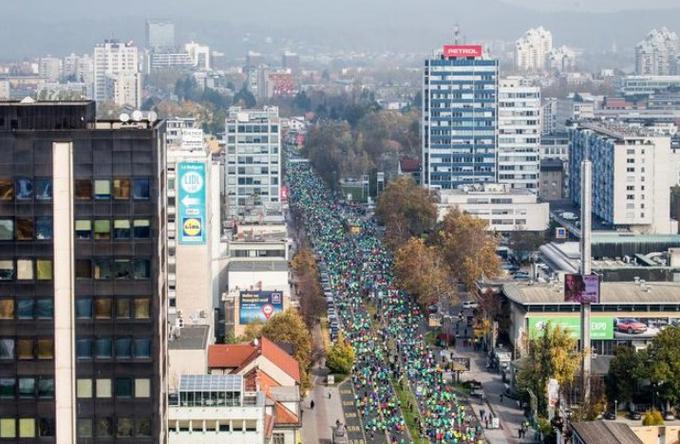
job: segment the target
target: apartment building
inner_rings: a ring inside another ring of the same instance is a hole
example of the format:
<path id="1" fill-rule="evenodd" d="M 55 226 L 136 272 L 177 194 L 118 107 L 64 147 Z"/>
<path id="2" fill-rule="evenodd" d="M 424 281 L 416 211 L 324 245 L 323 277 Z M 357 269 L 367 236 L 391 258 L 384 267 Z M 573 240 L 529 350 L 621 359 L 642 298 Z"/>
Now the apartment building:
<path id="1" fill-rule="evenodd" d="M 137 108 L 141 108 L 142 90 L 142 80 L 139 68 L 138 48 L 132 43 L 122 43 L 116 40 L 106 40 L 105 42 L 96 45 L 94 51 L 94 98 L 97 102 L 108 101 L 120 106 L 128 105 Z"/>

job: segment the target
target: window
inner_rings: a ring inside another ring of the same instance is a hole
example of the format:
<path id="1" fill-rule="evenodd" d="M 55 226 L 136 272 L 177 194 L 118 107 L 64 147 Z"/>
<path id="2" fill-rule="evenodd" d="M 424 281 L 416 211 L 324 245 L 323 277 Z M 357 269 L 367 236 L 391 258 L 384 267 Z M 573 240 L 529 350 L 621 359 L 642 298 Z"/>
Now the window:
<path id="1" fill-rule="evenodd" d="M 53 280 L 53 273 L 52 260 L 48 259 L 36 259 L 37 280 Z"/>
<path id="2" fill-rule="evenodd" d="M 2 338 L 0 341 L 0 359 L 14 359 L 15 342 L 14 339 Z"/>
<path id="3" fill-rule="evenodd" d="M 94 223 L 94 240 L 107 240 L 111 238 L 111 222 L 108 220 L 96 220 Z"/>
<path id="4" fill-rule="evenodd" d="M 16 438 L 16 427 L 14 418 L 0 418 L 0 438 Z"/>
<path id="5" fill-rule="evenodd" d="M 13 280 L 15 276 L 14 262 L 11 260 L 0 260 L 0 280 Z"/>
<path id="6" fill-rule="evenodd" d="M 92 270 L 91 263 L 89 259 L 76 259 L 75 264 L 75 274 L 77 279 L 92 279 Z"/>
<path id="7" fill-rule="evenodd" d="M 147 178 L 135 178 L 133 181 L 133 198 L 136 200 L 145 200 L 149 199 L 150 195 L 150 180 Z"/>
<path id="8" fill-rule="evenodd" d="M 134 429 L 134 421 L 130 418 L 118 418 L 116 424 L 116 437 L 125 438 L 129 437 L 133 437 Z"/>
<path id="9" fill-rule="evenodd" d="M 77 379 L 76 390 L 77 398 L 92 398 L 93 392 L 92 379 L 82 379 Z"/>
<path id="10" fill-rule="evenodd" d="M 102 280 L 105 279 L 111 279 L 111 260 L 107 258 L 96 258 L 94 261 L 94 279 Z"/>
<path id="11" fill-rule="evenodd" d="M 34 226 L 33 224 L 33 220 L 29 218 L 16 218 L 16 236 L 17 240 L 33 240 L 33 230 Z"/>
<path id="12" fill-rule="evenodd" d="M 150 379 L 146 378 L 139 378 L 135 380 L 135 398 L 149 398 L 150 394 L 151 386 Z"/>
<path id="13" fill-rule="evenodd" d="M 33 339 L 29 338 L 22 338 L 17 340 L 17 359 L 22 360 L 32 360 L 34 357 L 34 343 Z"/>
<path id="14" fill-rule="evenodd" d="M 0 299 L 0 320 L 9 320 L 14 319 L 15 311 L 15 304 L 13 299 Z"/>
<path id="15" fill-rule="evenodd" d="M 112 424 L 112 419 L 107 417 L 107 418 L 95 418 L 96 427 L 95 431 L 97 437 L 111 437 L 113 429 Z"/>
<path id="16" fill-rule="evenodd" d="M 147 259 L 135 259 L 134 264 L 134 279 L 146 279 L 150 278 L 150 261 Z"/>
<path id="17" fill-rule="evenodd" d="M 52 338 L 41 338 L 37 340 L 38 359 L 54 359 L 54 346 Z"/>
<path id="18" fill-rule="evenodd" d="M 54 301 L 51 299 L 37 299 L 35 309 L 36 317 L 39 319 L 52 319 L 53 317 L 54 305 Z"/>
<path id="19" fill-rule="evenodd" d="M 94 194 L 96 200 L 109 200 L 111 197 L 111 184 L 110 180 L 94 180 Z"/>
<path id="20" fill-rule="evenodd" d="M 115 393 L 116 397 L 126 398 L 130 398 L 132 395 L 132 379 L 128 378 L 116 378 L 115 383 Z"/>
<path id="21" fill-rule="evenodd" d="M 54 394 L 55 388 L 54 378 L 50 377 L 40 377 L 38 383 L 38 394 L 39 398 L 44 399 L 50 399 L 54 398 Z"/>
<path id="22" fill-rule="evenodd" d="M 34 318 L 33 308 L 34 309 L 34 299 L 17 299 L 17 318 L 23 320 L 30 319 Z"/>
<path id="23" fill-rule="evenodd" d="M 88 338 L 80 338 L 76 340 L 76 355 L 77 359 L 92 359 L 92 340 Z"/>
<path id="24" fill-rule="evenodd" d="M 77 436 L 81 438 L 92 438 L 93 434 L 92 420 L 87 418 L 77 418 Z"/>
<path id="25" fill-rule="evenodd" d="M 143 238 L 150 238 L 150 221 L 147 219 L 140 220 L 134 220 L 134 237 L 138 239 Z"/>
<path id="26" fill-rule="evenodd" d="M 88 200 L 92 198 L 93 191 L 92 186 L 92 181 L 89 179 L 75 179 L 75 196 L 77 200 Z"/>
<path id="27" fill-rule="evenodd" d="M 131 239 L 131 225 L 129 220 L 114 220 L 113 227 L 113 233 L 114 239 L 120 240 L 123 239 Z"/>
<path id="28" fill-rule="evenodd" d="M 17 200 L 31 200 L 33 196 L 33 190 L 32 181 L 28 178 L 22 177 L 16 179 L 16 186 L 15 190 L 16 194 L 15 196 Z"/>
<path id="29" fill-rule="evenodd" d="M 33 264 L 32 260 L 28 259 L 17 259 L 17 280 L 33 280 Z"/>
<path id="30" fill-rule="evenodd" d="M 36 386 L 36 382 L 35 378 L 31 377 L 24 377 L 19 379 L 19 389 L 18 393 L 20 398 L 26 399 L 30 399 L 35 398 Z"/>
<path id="31" fill-rule="evenodd" d="M 92 319 L 92 300 L 89 298 L 78 298 L 75 303 L 76 313 L 76 317 L 79 319 Z"/>
<path id="32" fill-rule="evenodd" d="M 132 343 L 131 338 L 116 338 L 115 341 L 115 352 L 117 358 L 130 358 L 131 356 Z"/>
<path id="33" fill-rule="evenodd" d="M 137 298 L 133 300 L 134 311 L 134 315 L 135 319 L 150 319 L 150 298 Z"/>
<path id="34" fill-rule="evenodd" d="M 95 319 L 111 319 L 112 311 L 112 300 L 109 298 L 98 298 L 94 300 L 94 305 Z"/>
<path id="35" fill-rule="evenodd" d="M 130 179 L 113 179 L 113 199 L 130 199 Z"/>
<path id="36" fill-rule="evenodd" d="M 76 220 L 75 223 L 76 239 L 90 239 L 92 234 L 91 235 L 92 229 L 92 222 L 89 220 Z"/>
<path id="37" fill-rule="evenodd" d="M 113 352 L 112 342 L 111 338 L 97 338 L 95 341 L 95 358 L 100 359 L 108 359 L 112 358 Z"/>
<path id="38" fill-rule="evenodd" d="M 38 426 L 38 433 L 40 437 L 51 437 L 55 436 L 55 428 L 56 430 L 55 421 L 53 418 L 40 418 Z"/>
<path id="39" fill-rule="evenodd" d="M 134 345 L 135 357 L 145 359 L 151 357 L 151 340 L 148 338 L 136 338 L 134 341 Z"/>
<path id="40" fill-rule="evenodd" d="M 19 438 L 34 438 L 36 435 L 35 419 L 31 418 L 19 418 Z"/>
<path id="41" fill-rule="evenodd" d="M 130 310 L 130 299 L 118 299 L 116 302 L 116 317 L 119 319 L 129 319 L 131 315 Z"/>
<path id="42" fill-rule="evenodd" d="M 53 235 L 52 217 L 37 217 L 35 224 L 35 234 L 37 240 L 47 240 L 52 239 Z"/>
<path id="43" fill-rule="evenodd" d="M 52 184 L 51 179 L 47 178 L 38 178 L 34 180 L 35 194 L 35 198 L 38 200 L 51 200 L 53 196 L 52 191 Z"/>
<path id="44" fill-rule="evenodd" d="M 131 264 L 129 259 L 114 259 L 114 279 L 132 279 Z"/>
<path id="45" fill-rule="evenodd" d="M 14 240 L 14 221 L 11 219 L 0 219 L 0 241 L 5 240 Z"/>
<path id="46" fill-rule="evenodd" d="M 139 437 L 151 437 L 152 430 L 151 429 L 151 418 L 137 418 L 136 429 L 136 435 Z"/>
<path id="47" fill-rule="evenodd" d="M 15 395 L 16 386 L 16 382 L 15 378 L 0 378 L 0 399 L 14 399 Z"/>
<path id="48" fill-rule="evenodd" d="M 13 200 L 14 196 L 14 188 L 12 179 L 8 179 L 2 178 L 4 179 L 0 179 L 0 200 Z"/>
<path id="49" fill-rule="evenodd" d="M 112 387 L 110 379 L 96 379 L 96 398 L 111 398 L 112 394 Z"/>

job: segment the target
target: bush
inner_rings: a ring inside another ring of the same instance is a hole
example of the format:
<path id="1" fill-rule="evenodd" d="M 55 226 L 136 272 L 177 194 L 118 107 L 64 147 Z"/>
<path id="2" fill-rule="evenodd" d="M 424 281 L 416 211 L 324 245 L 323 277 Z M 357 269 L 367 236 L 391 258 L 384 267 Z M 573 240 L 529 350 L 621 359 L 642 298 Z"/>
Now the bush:
<path id="1" fill-rule="evenodd" d="M 345 339 L 341 333 L 337 340 L 330 348 L 327 352 L 326 361 L 326 365 L 333 373 L 337 373 L 345 375 L 350 372 L 355 361 L 355 354 L 350 344 Z"/>
<path id="2" fill-rule="evenodd" d="M 655 409 L 646 412 L 643 418 L 643 426 L 655 426 L 664 425 L 664 421 L 663 416 L 660 411 Z"/>

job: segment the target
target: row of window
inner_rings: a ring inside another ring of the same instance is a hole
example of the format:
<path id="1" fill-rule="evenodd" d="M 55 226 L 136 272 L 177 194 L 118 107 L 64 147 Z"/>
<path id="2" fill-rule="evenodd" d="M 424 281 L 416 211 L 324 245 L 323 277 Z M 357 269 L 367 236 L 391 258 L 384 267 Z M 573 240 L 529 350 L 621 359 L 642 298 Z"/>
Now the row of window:
<path id="1" fill-rule="evenodd" d="M 77 279 L 85 279 L 108 280 L 112 279 L 121 280 L 125 280 L 134 279 L 138 280 L 150 278 L 151 266 L 151 260 L 139 258 L 134 259 L 98 257 L 91 259 L 76 259 L 75 264 L 75 274 Z"/>
<path id="2" fill-rule="evenodd" d="M 112 179 L 75 179 L 75 198 L 78 200 L 88 200 L 93 198 L 96 200 L 127 200 L 131 198 L 135 200 L 148 200 L 150 197 L 150 184 L 151 182 L 149 178 L 116 178 Z"/>
<path id="3" fill-rule="evenodd" d="M 47 437 L 55 437 L 55 420 L 52 418 L 40 418 L 36 420 L 35 418 L 12 418 L 0 417 L 0 439 L 5 438 L 24 438 Z"/>
<path id="4" fill-rule="evenodd" d="M 0 260 L 0 281 L 5 280 L 20 280 L 24 281 L 39 280 L 43 280 L 47 281 L 53 279 L 53 261 L 50 259 L 17 259 L 17 261 L 10 259 Z"/>
<path id="5" fill-rule="evenodd" d="M 0 299 L 0 320 L 11 320 L 15 319 L 24 320 L 35 320 L 33 319 L 46 320 L 53 319 L 54 307 L 54 303 L 53 299 L 42 298 L 38 299 L 24 298 L 20 299 Z"/>
<path id="6" fill-rule="evenodd" d="M 53 238 L 53 228 L 52 217 L 48 216 L 42 216 L 33 218 L 24 217 L 8 218 L 0 218 L 0 241 L 8 241 L 17 240 L 21 241 L 38 240 L 48 240 Z"/>
<path id="7" fill-rule="evenodd" d="M 22 376 L 17 378 L 11 377 L 4 377 L 0 378 L 0 399 L 4 400 L 13 399 L 53 399 L 55 387 L 54 378 L 50 377 L 44 377 Z"/>
<path id="8" fill-rule="evenodd" d="M 88 418 L 77 418 L 77 436 L 80 438 L 90 438 L 94 437 L 101 438 L 108 438 L 112 437 L 121 438 L 144 437 L 151 437 L 152 431 L 152 422 L 150 418 L 126 418 L 120 417 L 116 418 L 108 417 L 99 417 L 94 419 Z"/>
<path id="9" fill-rule="evenodd" d="M 54 358 L 54 343 L 53 338 L 6 338 L 0 338 L 0 359 L 7 360 L 32 360 L 36 359 L 43 360 L 49 360 Z"/>
<path id="10" fill-rule="evenodd" d="M 117 359 L 147 359 L 151 358 L 151 339 L 147 337 L 142 338 L 122 337 L 108 337 L 88 338 L 80 337 L 76 339 L 76 358 L 80 360 L 101 359 L 111 359 L 115 357 Z"/>
<path id="11" fill-rule="evenodd" d="M 33 179 L 26 177 L 18 177 L 14 179 L 10 178 L 0 178 L 0 200 L 40 200 L 52 200 L 52 182 L 50 178 L 37 178 Z"/>
<path id="12" fill-rule="evenodd" d="M 112 220 L 106 219 L 99 219 L 95 220 L 75 220 L 75 235 L 77 239 L 113 240 L 147 239 L 151 237 L 151 221 L 148 219 L 116 219 Z"/>
<path id="13" fill-rule="evenodd" d="M 76 315 L 76 319 L 87 319 L 104 320 L 116 318 L 117 319 L 127 319 L 146 320 L 150 319 L 150 307 L 151 303 L 150 298 L 144 297 L 126 298 L 117 296 L 115 300 L 109 297 L 100 297 L 98 298 L 78 298 L 75 303 Z"/>
<path id="14" fill-rule="evenodd" d="M 98 378 L 94 380 L 89 378 L 78 378 L 76 385 L 76 396 L 80 399 L 89 399 L 93 398 L 102 399 L 109 399 L 113 397 L 124 399 L 136 398 L 141 399 L 151 397 L 151 380 L 147 378 L 139 378 L 135 379 L 124 377 L 113 380 L 108 378 Z"/>

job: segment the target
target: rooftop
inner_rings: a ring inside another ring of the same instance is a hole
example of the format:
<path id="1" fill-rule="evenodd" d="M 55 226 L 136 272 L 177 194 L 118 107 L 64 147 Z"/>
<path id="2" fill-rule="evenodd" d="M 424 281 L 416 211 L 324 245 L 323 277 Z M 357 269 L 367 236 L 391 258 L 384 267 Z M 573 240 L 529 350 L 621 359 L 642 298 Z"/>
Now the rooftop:
<path id="1" fill-rule="evenodd" d="M 222 391 L 227 392 L 239 392 L 243 391 L 243 376 L 239 375 L 218 375 L 213 374 L 209 375 L 181 375 L 179 387 L 179 392 L 217 392 Z"/>
<path id="2" fill-rule="evenodd" d="M 229 263 L 228 268 L 229 272 L 288 272 L 288 262 L 284 259 L 281 260 L 234 260 Z"/>
<path id="3" fill-rule="evenodd" d="M 643 303 L 666 304 L 680 304 L 680 283 L 672 282 L 650 282 L 638 284 L 631 282 L 602 282 L 600 289 L 600 304 L 636 304 Z M 538 284 L 514 282 L 503 284 L 503 293 L 512 301 L 521 305 L 565 304 L 570 305 L 575 304 L 564 302 L 564 287 L 562 283 L 558 282 L 550 284 Z"/>
<path id="4" fill-rule="evenodd" d="M 640 444 L 644 443 L 640 439 L 631 429 L 627 424 L 615 422 L 603 421 L 593 421 L 591 422 L 584 422 L 572 423 L 572 427 L 574 431 L 581 439 L 585 444 L 598 444 L 602 443 L 617 444 Z"/>
<path id="5" fill-rule="evenodd" d="M 208 325 L 191 325 L 182 327 L 179 331 L 179 336 L 167 342 L 169 350 L 205 350 L 208 342 L 208 336 L 210 328 Z"/>
<path id="6" fill-rule="evenodd" d="M 651 130 L 643 127 L 627 125 L 628 124 L 617 122 L 604 121 L 600 122 L 585 122 L 579 124 L 579 128 L 588 129 L 603 135 L 619 140 L 634 138 L 647 138 L 658 137 L 658 134 Z"/>

